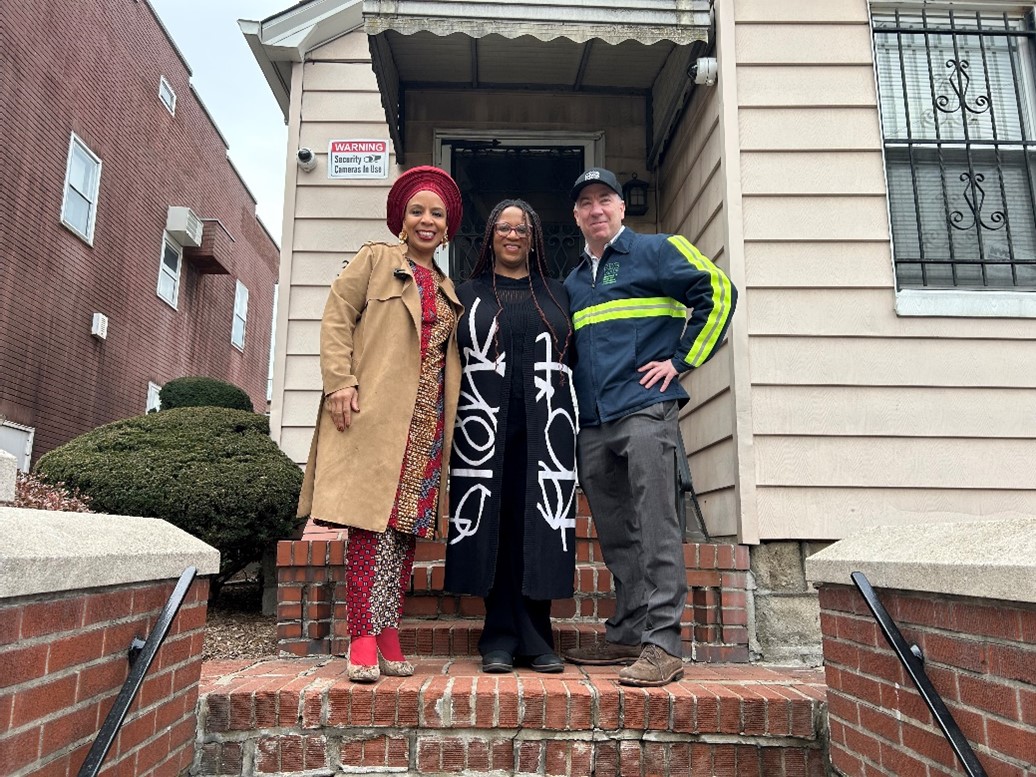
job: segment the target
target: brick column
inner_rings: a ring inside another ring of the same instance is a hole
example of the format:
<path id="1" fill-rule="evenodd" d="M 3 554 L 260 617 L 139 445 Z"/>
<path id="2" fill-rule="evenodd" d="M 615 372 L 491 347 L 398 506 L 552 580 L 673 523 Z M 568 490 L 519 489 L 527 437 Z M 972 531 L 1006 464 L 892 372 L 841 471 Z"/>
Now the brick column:
<path id="1" fill-rule="evenodd" d="M 684 656 L 693 660 L 704 662 L 749 662 L 747 593 L 750 559 L 748 546 L 722 543 L 689 543 L 684 545 L 684 551 L 688 588 L 683 630 Z"/>
<path id="2" fill-rule="evenodd" d="M 280 651 L 296 655 L 341 654 L 347 652 L 348 640 L 343 590 L 335 590 L 345 585 L 345 531 L 325 530 L 311 523 L 305 529 L 301 540 L 279 542 L 277 546 L 277 632 Z"/>

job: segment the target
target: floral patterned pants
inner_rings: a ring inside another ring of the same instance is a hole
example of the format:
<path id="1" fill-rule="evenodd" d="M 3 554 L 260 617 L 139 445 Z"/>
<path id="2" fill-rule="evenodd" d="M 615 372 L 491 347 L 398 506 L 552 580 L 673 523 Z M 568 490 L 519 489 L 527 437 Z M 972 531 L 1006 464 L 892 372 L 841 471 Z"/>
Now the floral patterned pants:
<path id="1" fill-rule="evenodd" d="M 404 596 L 409 585 L 415 556 L 416 536 L 389 528 L 381 533 L 355 528 L 349 528 L 346 551 L 347 568 L 346 573 L 347 616 L 349 632 L 352 637 L 375 635 L 388 628 L 397 628 L 402 615 Z"/>

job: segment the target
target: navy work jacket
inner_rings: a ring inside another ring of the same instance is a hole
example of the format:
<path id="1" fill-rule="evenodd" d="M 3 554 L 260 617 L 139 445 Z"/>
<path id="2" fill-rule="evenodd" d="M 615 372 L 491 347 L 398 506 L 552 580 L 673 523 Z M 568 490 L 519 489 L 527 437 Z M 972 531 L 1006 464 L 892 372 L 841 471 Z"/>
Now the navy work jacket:
<path id="1" fill-rule="evenodd" d="M 736 304 L 737 292 L 726 275 L 685 238 L 676 235 L 636 233 L 626 227 L 603 253 L 594 280 L 589 257 L 584 252 L 582 260 L 565 279 L 572 313 L 576 353 L 574 380 L 579 406 L 580 425 L 593 426 L 616 419 L 659 402 L 676 399 L 683 405 L 689 398 L 677 379 L 663 393 L 659 381 L 649 390 L 641 386 L 638 368 L 649 362 L 670 359 L 681 374 L 706 362 L 722 342 Z"/>

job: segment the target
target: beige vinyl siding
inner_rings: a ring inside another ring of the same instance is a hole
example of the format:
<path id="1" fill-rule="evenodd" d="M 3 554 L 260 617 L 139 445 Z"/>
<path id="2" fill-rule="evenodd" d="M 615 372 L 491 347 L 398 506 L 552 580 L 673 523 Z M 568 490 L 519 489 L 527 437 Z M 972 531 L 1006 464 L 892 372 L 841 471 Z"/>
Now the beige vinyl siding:
<path id="1" fill-rule="evenodd" d="M 687 112 L 680 123 L 659 169 L 659 230 L 684 235 L 704 254 L 722 268 L 728 269 L 724 168 L 722 161 L 723 139 L 720 121 L 720 99 L 716 89 L 698 88 Z M 715 537 L 738 534 L 739 518 L 735 494 L 736 476 L 736 455 L 732 441 L 734 430 L 734 409 L 731 385 L 730 344 L 725 344 L 713 358 L 683 380 L 692 400 L 681 410 L 680 423 L 693 479 L 709 532 Z"/>
<path id="2" fill-rule="evenodd" d="M 283 450 L 296 462 L 303 463 L 307 456 L 321 391 L 319 363 L 319 324 L 330 285 L 344 264 L 367 240 L 392 240 L 384 221 L 385 198 L 395 174 L 393 165 L 387 180 L 334 181 L 327 177 L 327 152 L 330 139 L 390 138 L 364 32 L 353 32 L 312 51 L 304 64 L 297 64 L 292 93 L 293 105 L 289 134 L 298 145 L 289 149 L 288 165 L 296 184 L 293 189 L 289 183 L 280 306 L 285 321 L 278 331 L 278 354 L 283 366 L 275 372 L 275 409 L 271 416 L 271 433 Z M 317 166 L 310 174 L 300 171 L 294 161 L 295 147 L 310 147 L 317 155 Z"/>
<path id="3" fill-rule="evenodd" d="M 748 328 L 755 503 L 760 539 L 836 539 L 866 525 L 893 522 L 941 521 L 1031 515 L 1036 507 L 1036 468 L 1032 467 L 1036 421 L 1031 409 L 1036 403 L 1036 320 L 896 317 L 881 137 L 866 2 L 723 0 L 734 9 L 746 289 L 738 315 Z"/>

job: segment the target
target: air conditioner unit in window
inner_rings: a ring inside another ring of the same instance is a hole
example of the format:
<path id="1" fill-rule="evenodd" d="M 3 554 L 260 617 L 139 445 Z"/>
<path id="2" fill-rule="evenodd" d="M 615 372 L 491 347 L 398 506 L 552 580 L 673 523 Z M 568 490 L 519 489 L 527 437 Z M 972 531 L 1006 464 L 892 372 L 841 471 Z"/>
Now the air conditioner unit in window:
<path id="1" fill-rule="evenodd" d="M 190 208 L 179 206 L 171 206 L 168 211 L 166 230 L 182 247 L 197 247 L 202 244 L 203 224 Z"/>
<path id="2" fill-rule="evenodd" d="M 91 331 L 91 335 L 100 340 L 106 340 L 109 320 L 105 314 L 99 312 L 95 312 L 92 318 Z"/>

